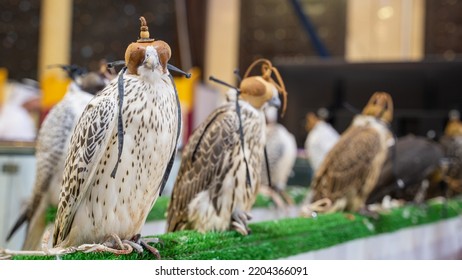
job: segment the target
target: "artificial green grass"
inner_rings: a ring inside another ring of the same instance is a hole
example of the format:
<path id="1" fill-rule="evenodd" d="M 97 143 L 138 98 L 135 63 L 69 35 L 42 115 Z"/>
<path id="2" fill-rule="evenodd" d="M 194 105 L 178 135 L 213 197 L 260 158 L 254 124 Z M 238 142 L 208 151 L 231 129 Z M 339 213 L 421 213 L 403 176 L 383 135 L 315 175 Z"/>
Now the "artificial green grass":
<path id="1" fill-rule="evenodd" d="M 393 210 L 389 213 L 383 214 L 376 220 L 356 214 L 342 213 L 324 214 L 312 219 L 302 218 L 285 219 L 251 224 L 252 234 L 247 236 L 242 236 L 235 231 L 221 232 L 213 232 L 205 234 L 189 231 L 170 233 L 158 236 L 165 244 L 156 246 L 163 259 L 203 260 L 214 259 L 277 259 L 328 247 L 348 241 L 394 231 L 409 227 L 430 223 L 460 215 L 462 204 L 462 200 L 450 200 L 446 204 L 432 203 L 422 206 L 406 206 Z M 62 259 L 83 259 L 87 260 L 102 259 L 106 260 L 111 259 L 132 260 L 151 259 L 155 257 L 151 254 L 146 252 L 142 254 L 133 253 L 129 255 L 116 255 L 108 253 L 76 253 L 59 257 Z M 15 259 L 55 259 L 55 257 L 42 257 L 16 256 Z"/>
<path id="2" fill-rule="evenodd" d="M 146 221 L 151 221 L 162 220 L 166 219 L 166 215 L 170 198 L 171 197 L 167 197 L 161 196 L 156 201 L 153 207 L 148 215 L 146 219 Z"/>
<path id="3" fill-rule="evenodd" d="M 54 223 L 55 217 L 56 217 L 57 209 L 56 207 L 50 207 L 47 209 L 46 216 L 46 220 L 47 224 Z"/>
<path id="4" fill-rule="evenodd" d="M 167 197 L 161 196 L 156 201 L 152 209 L 148 215 L 146 221 L 148 222 L 152 221 L 163 220 L 166 218 L 166 214 L 168 207 L 169 199 L 171 198 Z M 298 204 L 303 200 L 306 195 L 307 188 L 297 187 L 291 187 L 287 189 L 287 193 L 293 198 L 295 203 Z M 273 201 L 272 201 L 270 197 L 263 196 L 259 194 L 254 205 L 254 208 L 267 208 L 275 205 Z M 57 208 L 55 207 L 49 207 L 47 210 L 47 216 L 46 214 L 47 223 L 53 223 L 55 219 Z"/>

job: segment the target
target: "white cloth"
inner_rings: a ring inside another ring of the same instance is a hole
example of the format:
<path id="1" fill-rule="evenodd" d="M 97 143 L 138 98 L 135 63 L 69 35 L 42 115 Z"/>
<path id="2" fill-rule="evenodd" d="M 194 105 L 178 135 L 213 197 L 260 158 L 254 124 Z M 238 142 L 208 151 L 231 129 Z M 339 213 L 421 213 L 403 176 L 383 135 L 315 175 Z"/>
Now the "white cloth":
<path id="1" fill-rule="evenodd" d="M 382 260 L 386 259 L 397 260 L 409 259 L 411 260 L 462 259 L 462 238 L 460 234 L 460 229 L 462 224 L 460 216 L 453 218 L 429 224 L 412 227 L 408 227 L 397 231 L 349 241 L 328 248 L 304 253 L 285 258 L 289 260 L 317 260 L 342 260 L 346 259 L 351 260 Z"/>

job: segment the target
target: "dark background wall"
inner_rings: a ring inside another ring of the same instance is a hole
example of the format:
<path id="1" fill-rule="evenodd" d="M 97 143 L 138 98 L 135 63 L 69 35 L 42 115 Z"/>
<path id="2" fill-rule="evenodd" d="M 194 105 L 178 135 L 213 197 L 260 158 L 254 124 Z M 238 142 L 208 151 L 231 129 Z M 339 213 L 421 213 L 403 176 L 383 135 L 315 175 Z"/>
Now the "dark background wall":
<path id="1" fill-rule="evenodd" d="M 140 28 L 139 16 L 143 15 L 146 19 L 148 23 L 151 38 L 168 42 L 172 50 L 172 63 L 179 64 L 179 52 L 176 25 L 174 1 L 165 0 L 147 1 L 125 0 L 100 0 L 96 1 L 74 0 L 73 10 L 72 31 L 72 62 L 87 67 L 92 70 L 98 69 L 99 60 L 104 58 L 108 61 L 120 60 L 124 58 L 125 51 L 129 43 L 136 41 L 139 37 L 139 26 Z"/>
<path id="2" fill-rule="evenodd" d="M 142 15 L 146 17 L 150 29 L 151 37 L 168 42 L 172 49 L 172 58 L 171 63 L 180 66 L 182 62 L 179 54 L 175 2 L 170 0 L 143 1 L 131 0 L 100 0 L 96 1 L 73 0 L 71 62 L 85 67 L 91 70 L 96 70 L 100 59 L 105 59 L 109 61 L 123 59 L 127 45 L 137 39 L 139 35 L 139 16 Z M 41 0 L 0 0 L 0 67 L 8 67 L 9 77 L 13 79 L 31 78 L 37 79 L 37 72 L 39 49 L 39 33 Z M 206 6 L 206 0 L 188 0 L 184 2 L 186 7 L 188 26 L 190 33 L 190 51 L 193 66 L 203 67 L 204 61 Z"/>
<path id="3" fill-rule="evenodd" d="M 263 57 L 275 61 L 302 61 L 318 55 L 308 35 L 302 27 L 293 6 L 289 0 L 282 1 L 278 0 L 243 0 L 241 4 L 240 53 L 239 67 L 242 73 L 255 59 Z M 316 28 L 319 37 L 331 55 L 335 57 L 343 57 L 345 53 L 346 15 L 346 0 L 300 0 L 303 12 L 307 14 Z"/>
<path id="4" fill-rule="evenodd" d="M 302 148 L 306 133 L 303 128 L 305 114 L 309 111 L 315 111 L 321 107 L 329 108 L 332 114 L 329 120 L 340 133 L 346 129 L 354 115 L 343 107 L 343 102 L 348 102 L 361 111 L 374 91 L 385 91 L 390 93 L 394 99 L 395 117 L 392 128 L 399 137 L 410 132 L 419 135 L 426 135 L 429 130 L 434 130 L 437 135 L 441 134 L 447 119 L 448 110 L 455 109 L 462 110 L 462 80 L 459 75 L 462 71 L 462 61 L 437 61 L 386 63 L 346 63 L 342 61 L 329 60 L 313 62 L 305 64 L 294 64 L 288 63 L 276 65 L 283 76 L 289 94 L 288 109 L 285 116 L 281 121 L 290 131 L 296 135 L 298 145 Z"/>
<path id="5" fill-rule="evenodd" d="M 0 0 L 0 67 L 7 67 L 9 71 L 9 76 L 16 79 L 29 78 L 37 79 L 38 52 L 39 36 L 40 14 L 40 1 L 36 0 Z"/>
<path id="6" fill-rule="evenodd" d="M 425 53 L 426 57 L 440 56 L 444 56 L 449 59 L 453 58 L 454 56 L 462 53 L 462 1 L 458 0 L 426 0 L 425 23 Z"/>
<path id="7" fill-rule="evenodd" d="M 342 102 L 347 101 L 360 109 L 375 90 L 389 91 L 394 96 L 396 111 L 393 126 L 398 135 L 410 132 L 422 135 L 431 129 L 441 134 L 449 108 L 461 108 L 460 82 L 462 45 L 462 0 L 426 0 L 425 25 L 425 60 L 421 63 L 376 63 L 347 64 L 342 61 L 345 53 L 346 19 L 347 0 L 300 0 L 303 11 L 309 16 L 321 40 L 334 59 L 328 60 L 317 60 L 318 55 L 295 13 L 290 0 L 241 0 L 239 66 L 242 72 L 257 57 L 267 57 L 280 67 L 289 91 L 289 111 L 282 121 L 296 135 L 300 146 L 306 134 L 303 128 L 304 114 L 310 110 L 315 110 L 322 106 L 332 109 L 332 121 L 339 130 L 344 130 L 351 120 L 352 114 L 341 107 Z M 74 0 L 73 6 L 71 62 L 95 69 L 100 59 L 114 60 L 123 58 L 126 46 L 137 38 L 139 30 L 138 16 L 143 15 L 148 19 L 151 36 L 169 42 L 173 52 L 172 63 L 181 66 L 182 62 L 178 46 L 177 23 L 175 1 L 166 0 L 148 1 L 124 0 L 104 0 L 94 1 Z M 0 0 L 0 67 L 8 67 L 10 79 L 37 78 L 37 70 L 41 0 Z M 207 0 L 186 0 L 186 6 L 192 64 L 204 68 L 205 53 Z"/>
<path id="8" fill-rule="evenodd" d="M 73 0 L 72 62 L 94 67 L 100 58 L 119 59 L 124 52 L 127 43 L 134 40 L 138 30 L 138 16 L 144 14 L 150 22 L 152 36 L 160 39 L 167 40 L 174 48 L 173 64 L 181 64 L 177 46 L 178 41 L 176 27 L 175 1 L 164 0 L 150 1 L 122 0 L 107 0 L 95 1 Z M 308 36 L 301 26 L 289 0 L 241 0 L 241 22 L 239 67 L 244 70 L 256 57 L 265 57 L 279 62 L 295 61 L 300 62 L 317 56 Z M 0 67 L 8 67 L 11 78 L 18 79 L 28 77 L 37 79 L 37 67 L 41 0 L 0 0 Z M 426 58 L 439 57 L 453 59 L 462 54 L 462 0 L 426 0 L 425 25 L 425 54 Z M 347 0 L 300 0 L 303 10 L 311 19 L 322 41 L 332 56 L 343 57 L 345 52 L 346 20 Z M 186 0 L 185 4 L 187 9 L 192 61 L 195 66 L 204 67 L 204 56 L 206 17 L 206 0 Z"/>

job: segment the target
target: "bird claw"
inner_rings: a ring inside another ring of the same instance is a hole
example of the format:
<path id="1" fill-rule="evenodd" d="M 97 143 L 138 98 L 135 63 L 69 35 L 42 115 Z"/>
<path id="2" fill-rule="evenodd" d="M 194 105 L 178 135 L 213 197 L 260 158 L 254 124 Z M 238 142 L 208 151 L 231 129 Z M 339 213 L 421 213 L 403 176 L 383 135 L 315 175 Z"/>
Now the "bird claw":
<path id="1" fill-rule="evenodd" d="M 240 219 L 240 221 L 245 222 L 243 223 L 247 224 L 247 221 L 252 219 L 252 217 L 250 213 L 244 212 L 238 212 L 238 214 L 237 214 Z"/>
<path id="2" fill-rule="evenodd" d="M 332 210 L 332 201 L 328 198 L 325 198 L 321 199 L 311 203 L 309 202 L 304 203 L 301 208 L 300 210 L 300 214 L 302 217 L 311 218 L 316 218 L 318 215 L 318 213 L 324 213 L 328 212 Z"/>
<path id="3" fill-rule="evenodd" d="M 115 234 L 110 235 L 113 237 L 115 242 L 121 250 L 113 249 L 108 251 L 118 254 L 129 254 L 134 250 L 139 253 L 144 253 L 144 248 L 151 252 L 157 259 L 161 258 L 159 251 L 147 243 L 163 243 L 157 238 L 141 238 L 141 234 L 137 234 L 130 240 L 122 240 Z"/>
<path id="4" fill-rule="evenodd" d="M 159 251 L 155 248 L 148 244 L 149 243 L 161 243 L 163 246 L 163 241 L 158 238 L 152 237 L 145 238 L 141 238 L 141 234 L 137 234 L 130 240 L 124 240 L 123 243 L 126 243 L 133 247 L 138 253 L 143 253 L 145 248 L 149 251 L 154 255 L 155 255 L 157 259 L 161 259 L 161 257 Z"/>
<path id="5" fill-rule="evenodd" d="M 124 247 L 124 245 L 122 241 L 118 235 L 116 234 L 111 234 L 111 236 L 119 247 L 121 249 L 125 248 Z"/>
<path id="6" fill-rule="evenodd" d="M 139 244 L 133 241 L 128 240 L 124 240 L 123 243 L 128 245 L 132 247 L 137 253 L 143 253 L 143 247 Z"/>
<path id="7" fill-rule="evenodd" d="M 245 236 L 246 235 L 250 234 L 251 232 L 250 228 L 247 226 L 248 222 L 248 220 L 252 219 L 252 216 L 248 213 L 243 211 L 235 210 L 232 215 L 232 220 L 233 220 L 231 224 L 234 229 L 238 232 Z"/>
<path id="8" fill-rule="evenodd" d="M 159 251 L 154 247 L 148 244 L 148 241 L 146 241 L 143 239 L 141 239 L 140 242 L 141 246 L 142 246 L 152 253 L 159 261 L 161 258 Z M 152 243 L 154 243 L 153 241 Z"/>
<path id="9" fill-rule="evenodd" d="M 365 216 L 371 218 L 375 220 L 378 220 L 380 216 L 378 212 L 367 209 L 369 208 L 364 207 L 360 209 L 358 213 L 363 216 Z"/>
<path id="10" fill-rule="evenodd" d="M 232 223 L 233 229 L 240 233 L 241 234 L 245 236 L 249 234 L 249 233 L 246 228 L 247 227 L 245 227 L 241 224 L 237 222 L 233 221 Z"/>

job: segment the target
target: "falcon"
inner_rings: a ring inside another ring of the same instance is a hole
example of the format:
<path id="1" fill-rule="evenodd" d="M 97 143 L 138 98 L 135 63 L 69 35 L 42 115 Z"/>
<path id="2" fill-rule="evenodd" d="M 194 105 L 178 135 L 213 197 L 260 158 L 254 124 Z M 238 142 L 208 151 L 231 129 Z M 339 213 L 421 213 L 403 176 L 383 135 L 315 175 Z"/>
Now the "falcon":
<path id="1" fill-rule="evenodd" d="M 448 124 L 446 126 L 443 137 L 441 137 L 440 142 L 443 147 L 444 152 L 445 156 L 448 160 L 446 175 L 446 181 L 450 190 L 451 194 L 457 194 L 462 192 L 462 123 L 460 119 L 460 114 L 457 110 L 450 111 Z"/>
<path id="2" fill-rule="evenodd" d="M 68 70 L 68 75 L 73 79 L 63 99 L 52 108 L 45 118 L 39 131 L 36 143 L 36 174 L 32 196 L 29 200 L 27 206 L 14 225 L 7 238 L 7 242 L 22 224 L 27 223 L 27 231 L 23 250 L 34 250 L 39 249 L 46 226 L 46 212 L 49 206 L 57 207 L 64 168 L 64 164 L 71 136 L 75 126 L 83 111 L 88 103 L 99 90 L 103 89 L 106 84 L 103 78 L 97 73 L 91 73 L 83 74 L 80 68 L 73 66 L 62 66 L 64 70 Z"/>
<path id="3" fill-rule="evenodd" d="M 321 119 L 315 114 L 313 112 L 309 112 L 306 116 L 306 124 L 305 128 L 308 133 L 308 135 L 305 141 L 305 152 L 310 165 L 314 173 L 319 167 L 327 154 L 337 142 L 340 137 L 338 133 L 330 124 L 325 121 Z"/>
<path id="4" fill-rule="evenodd" d="M 297 146 L 295 138 L 283 125 L 277 122 L 277 109 L 274 107 L 268 107 L 264 109 L 267 123 L 266 128 L 266 146 L 268 161 L 268 168 L 265 163 L 263 165 L 261 181 L 263 185 L 271 185 L 279 191 L 284 191 L 286 188 L 288 180 L 292 172 L 297 156 Z M 267 169 L 269 169 L 270 175 L 268 179 Z M 267 181 L 271 178 L 271 182 Z"/>
<path id="5" fill-rule="evenodd" d="M 125 56 L 126 68 L 87 105 L 72 135 L 69 151 L 66 161 L 53 238 L 53 246 L 57 248 L 75 247 L 84 244 L 106 245 L 109 239 L 114 238 L 120 249 L 130 251 L 134 248 L 140 252 L 139 243 L 149 248 L 139 235 L 148 214 L 165 185 L 174 159 L 181 126 L 181 113 L 173 79 L 167 68 L 167 63 L 171 56 L 171 49 L 166 42 L 150 39 L 145 19 L 141 17 L 141 26 L 140 39 L 128 47 Z M 115 249 L 117 244 L 111 244 Z"/>
<path id="6" fill-rule="evenodd" d="M 286 99 L 286 91 L 282 80 L 277 71 L 268 60 L 256 60 L 249 68 L 242 81 L 239 89 L 240 93 L 235 102 L 228 102 L 211 113 L 206 120 L 192 134 L 183 152 L 181 166 L 174 186 L 167 217 L 167 232 L 191 229 L 201 232 L 212 231 L 222 231 L 234 229 L 246 236 L 250 231 L 246 223 L 250 218 L 249 212 L 256 198 L 260 182 L 266 137 L 265 132 L 265 120 L 262 109 L 267 103 L 277 106 L 281 103 L 278 97 L 278 90 Z M 250 72 L 258 63 L 262 63 L 262 76 L 249 76 Z M 270 77 L 273 73 L 277 78 L 277 83 Z"/>
<path id="7" fill-rule="evenodd" d="M 338 142 L 329 152 L 316 173 L 311 186 L 312 190 L 307 199 L 309 203 L 303 207 L 302 214 L 311 215 L 315 212 L 354 211 L 364 210 L 365 201 L 376 184 L 388 152 L 388 147 L 393 144 L 393 136 L 389 129 L 393 116 L 393 104 L 391 96 L 384 92 L 376 92 L 372 96 L 360 115 L 354 118 L 351 125 L 341 136 Z"/>
<path id="8" fill-rule="evenodd" d="M 436 190 L 442 178 L 441 164 L 444 156 L 442 148 L 440 144 L 425 137 L 410 135 L 398 139 L 395 145 L 389 148 L 388 156 L 384 164 L 376 186 L 367 200 L 367 204 L 377 203 L 382 201 L 385 196 L 389 195 L 393 198 L 409 201 L 422 202 L 425 197 L 428 197 L 428 191 L 432 191 Z"/>

